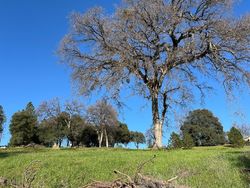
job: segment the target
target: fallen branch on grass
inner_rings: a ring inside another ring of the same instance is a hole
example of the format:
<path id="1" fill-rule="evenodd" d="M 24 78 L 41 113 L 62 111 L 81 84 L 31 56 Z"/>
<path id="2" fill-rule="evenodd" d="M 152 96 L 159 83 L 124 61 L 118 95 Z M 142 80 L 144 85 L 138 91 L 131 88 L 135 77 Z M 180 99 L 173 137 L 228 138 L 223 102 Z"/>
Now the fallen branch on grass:
<path id="1" fill-rule="evenodd" d="M 154 162 L 152 161 L 157 157 L 155 156 L 154 156 L 148 160 L 141 163 L 137 168 L 135 175 L 132 177 L 124 173 L 114 169 L 114 173 L 118 175 L 119 177 L 118 179 L 112 182 L 106 182 L 94 181 L 91 183 L 83 187 L 84 188 L 187 188 L 187 186 L 183 186 L 175 184 L 174 181 L 179 177 L 177 176 L 172 178 L 166 181 L 160 180 L 158 180 L 154 178 L 142 175 L 141 172 L 144 166 L 150 162 Z"/>

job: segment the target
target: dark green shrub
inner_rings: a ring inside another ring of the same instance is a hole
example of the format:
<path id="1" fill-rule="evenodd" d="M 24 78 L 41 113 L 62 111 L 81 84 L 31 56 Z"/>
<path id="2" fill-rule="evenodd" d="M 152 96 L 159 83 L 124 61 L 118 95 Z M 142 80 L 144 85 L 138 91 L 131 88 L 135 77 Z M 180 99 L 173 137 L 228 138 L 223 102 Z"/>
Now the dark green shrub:
<path id="1" fill-rule="evenodd" d="M 228 134 L 229 143 L 234 147 L 243 147 L 245 142 L 244 142 L 242 134 L 240 132 L 237 128 L 233 127 L 230 130 L 230 132 Z"/>

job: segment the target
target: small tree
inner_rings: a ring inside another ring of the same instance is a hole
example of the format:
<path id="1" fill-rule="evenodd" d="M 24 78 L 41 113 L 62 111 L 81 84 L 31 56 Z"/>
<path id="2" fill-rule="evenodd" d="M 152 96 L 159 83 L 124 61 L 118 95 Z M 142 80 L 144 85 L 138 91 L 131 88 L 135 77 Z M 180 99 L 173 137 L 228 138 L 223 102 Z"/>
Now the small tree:
<path id="1" fill-rule="evenodd" d="M 230 130 L 230 132 L 228 134 L 229 143 L 232 144 L 233 147 L 242 147 L 244 146 L 244 142 L 243 137 L 239 130 L 237 128 L 233 127 Z"/>
<path id="2" fill-rule="evenodd" d="M 169 145 L 170 147 L 175 149 L 180 148 L 181 148 L 183 144 L 179 134 L 178 134 L 174 132 L 172 132 L 172 133 L 169 140 Z"/>
<path id="3" fill-rule="evenodd" d="M 194 145 L 193 139 L 192 138 L 190 134 L 186 132 L 184 132 L 183 135 L 183 148 L 186 149 L 191 149 Z"/>
<path id="4" fill-rule="evenodd" d="M 139 144 L 142 144 L 146 142 L 146 140 L 144 134 L 140 132 L 136 132 L 138 131 L 134 132 L 133 131 L 129 134 L 131 134 L 131 141 L 135 143 L 136 148 L 139 149 Z"/>

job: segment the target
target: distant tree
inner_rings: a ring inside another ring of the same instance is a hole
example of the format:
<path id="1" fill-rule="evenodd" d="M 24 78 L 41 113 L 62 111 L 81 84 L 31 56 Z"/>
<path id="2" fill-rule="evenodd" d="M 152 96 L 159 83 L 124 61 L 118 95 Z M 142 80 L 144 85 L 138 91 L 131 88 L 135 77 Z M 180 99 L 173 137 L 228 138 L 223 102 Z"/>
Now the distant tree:
<path id="1" fill-rule="evenodd" d="M 242 147 L 244 146 L 244 142 L 243 137 L 239 130 L 237 128 L 233 127 L 232 127 L 229 132 L 228 135 L 229 143 L 233 145 L 231 146 L 238 147 Z"/>
<path id="2" fill-rule="evenodd" d="M 50 139 L 48 140 L 54 140 L 54 146 L 59 147 L 64 139 L 67 138 L 67 144 L 68 146 L 70 141 L 72 146 L 76 143 L 80 143 L 79 142 L 78 140 L 74 140 L 76 135 L 76 134 L 81 135 L 81 131 L 82 124 L 83 122 L 80 117 L 83 115 L 83 107 L 78 101 L 74 101 L 66 102 L 64 106 L 60 104 L 60 102 L 58 98 L 56 98 L 49 101 L 46 101 L 42 102 L 38 108 L 37 113 L 39 116 L 40 122 L 42 122 L 40 125 L 44 127 L 40 127 L 40 138 L 43 139 L 44 144 L 46 142 L 44 139 L 49 137 Z M 49 128 L 49 130 L 44 130 L 45 127 Z M 41 134 L 45 134 L 48 133 L 48 135 L 43 135 Z M 78 119 L 81 122 L 77 122 Z M 53 139 L 51 138 L 52 136 L 53 134 Z M 76 126 L 80 126 L 79 128 Z M 76 131 L 80 131 L 80 132 L 76 132 Z"/>
<path id="3" fill-rule="evenodd" d="M 57 130 L 55 124 L 56 124 L 56 120 L 53 118 L 47 118 L 49 119 L 45 119 L 40 122 L 38 128 L 38 133 L 39 139 L 42 145 L 49 147 L 51 147 L 56 143 L 58 142 L 57 137 L 55 134 Z"/>
<path id="4" fill-rule="evenodd" d="M 0 105 L 0 141 L 1 141 L 3 130 L 3 124 L 5 123 L 6 119 L 6 117 L 4 113 L 3 107 Z"/>
<path id="5" fill-rule="evenodd" d="M 234 125 L 234 127 L 236 127 L 241 133 L 243 137 L 247 137 L 250 136 L 250 125 L 248 124 L 243 124 L 239 125 Z"/>
<path id="6" fill-rule="evenodd" d="M 183 143 L 180 137 L 180 135 L 174 132 L 172 132 L 171 136 L 170 134 L 169 145 L 170 147 L 175 149 L 180 148 L 182 147 Z"/>
<path id="7" fill-rule="evenodd" d="M 75 115 L 71 117 L 71 124 L 69 129 L 68 130 L 67 136 L 70 141 L 72 145 L 70 146 L 79 146 L 83 141 L 83 134 L 84 130 L 86 133 L 86 129 L 85 131 L 87 125 L 86 121 L 80 116 L 79 115 Z"/>
<path id="8" fill-rule="evenodd" d="M 191 149 L 194 145 L 194 143 L 192 137 L 189 133 L 185 132 L 183 134 L 183 139 L 182 144 L 183 142 L 183 148 L 186 149 Z"/>
<path id="9" fill-rule="evenodd" d="M 40 142 L 38 134 L 38 126 L 39 122 L 38 121 L 38 117 L 36 113 L 36 110 L 32 102 L 29 102 L 26 106 L 25 111 L 31 116 L 35 119 L 36 119 L 36 124 L 34 128 L 34 134 L 32 139 L 34 143 L 40 144 Z"/>
<path id="10" fill-rule="evenodd" d="M 25 145 L 32 143 L 36 143 L 37 140 L 35 139 L 37 138 L 36 133 L 38 121 L 37 122 L 37 117 L 34 110 L 32 103 L 28 103 L 28 104 L 24 110 L 17 112 L 13 115 L 11 120 L 10 127 L 10 132 L 12 136 L 10 140 L 10 145 L 16 146 Z"/>
<path id="11" fill-rule="evenodd" d="M 26 109 L 25 110 L 30 114 L 34 116 L 36 116 L 36 113 L 35 108 L 32 102 L 30 102 L 26 105 Z"/>
<path id="12" fill-rule="evenodd" d="M 62 114 L 58 114 L 58 116 L 53 117 L 53 116 L 46 119 L 42 120 L 39 126 L 39 140 L 47 146 L 61 147 L 62 142 L 65 137 L 66 137 L 67 131 L 67 125 L 65 121 L 65 117 L 66 118 L 64 113 L 60 113 Z"/>
<path id="13" fill-rule="evenodd" d="M 56 98 L 49 101 L 45 101 L 40 104 L 37 110 L 37 113 L 40 121 L 39 130 L 39 137 L 42 143 L 43 143 L 49 146 L 52 145 L 55 147 L 60 147 L 60 143 L 61 144 L 63 139 L 66 135 L 66 124 L 65 120 L 68 116 L 64 113 L 62 113 L 62 108 L 60 104 L 60 102 L 58 98 Z M 53 144 L 50 142 L 53 141 Z"/>
<path id="14" fill-rule="evenodd" d="M 122 144 L 127 145 L 130 141 L 131 140 L 130 136 L 130 132 L 127 125 L 124 123 L 119 122 L 119 125 L 117 126 L 115 126 L 115 128 L 113 132 L 114 143 L 117 144 Z"/>
<path id="15" fill-rule="evenodd" d="M 140 132 L 136 132 L 138 131 L 134 132 L 133 131 L 130 133 L 131 137 L 131 141 L 135 143 L 136 148 L 139 149 L 139 144 L 144 144 L 146 141 L 144 134 Z"/>
<path id="16" fill-rule="evenodd" d="M 83 130 L 81 138 L 81 141 L 82 145 L 86 146 L 87 147 L 97 147 L 99 146 L 98 137 L 95 127 L 91 125 L 87 125 Z"/>
<path id="17" fill-rule="evenodd" d="M 69 115 L 66 116 L 68 116 L 65 120 L 65 121 L 67 125 L 67 134 L 66 136 L 68 140 L 67 143 L 68 147 L 69 146 L 69 142 L 71 142 L 73 147 L 74 144 L 72 142 L 74 141 L 70 139 L 74 138 L 71 136 L 74 134 L 80 135 L 81 134 L 81 128 L 83 128 L 85 123 L 85 120 L 81 117 L 83 117 L 84 106 L 79 102 L 75 100 L 71 101 L 69 101 L 65 103 L 64 107 L 65 107 L 64 111 Z M 79 122 L 77 121 L 78 119 L 79 121 Z M 80 132 L 78 132 L 79 130 Z M 72 128 L 73 127 L 75 128 Z"/>
<path id="18" fill-rule="evenodd" d="M 209 110 L 203 109 L 202 110 L 198 109 L 198 110 L 191 111 L 185 120 L 181 127 L 181 130 L 190 134 L 196 146 L 211 146 L 215 145 L 224 144 L 225 142 L 225 135 L 224 137 L 223 127 L 219 121 Z"/>
<path id="19" fill-rule="evenodd" d="M 110 143 L 109 142 L 109 138 L 108 131 L 109 127 L 116 126 L 118 125 L 117 114 L 117 113 L 113 107 L 109 104 L 108 104 L 106 100 L 100 100 L 102 101 L 98 101 L 95 105 L 90 106 L 88 109 L 87 115 L 89 123 L 94 125 L 96 129 L 96 131 L 98 135 L 99 147 L 102 147 L 103 137 L 104 135 L 105 137 L 106 147 L 109 147 Z"/>

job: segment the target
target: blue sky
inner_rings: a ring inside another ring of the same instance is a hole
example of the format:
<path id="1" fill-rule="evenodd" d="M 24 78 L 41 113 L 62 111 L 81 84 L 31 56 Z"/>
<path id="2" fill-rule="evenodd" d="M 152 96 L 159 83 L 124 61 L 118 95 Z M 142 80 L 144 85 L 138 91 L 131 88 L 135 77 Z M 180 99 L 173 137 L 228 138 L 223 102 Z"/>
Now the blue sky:
<path id="1" fill-rule="evenodd" d="M 32 101 L 35 106 L 38 106 L 42 101 L 51 99 L 58 96 L 62 101 L 77 97 L 71 87 L 70 72 L 66 67 L 58 63 L 58 58 L 55 53 L 61 39 L 67 32 L 69 27 L 68 22 L 68 17 L 72 11 L 78 11 L 83 12 L 94 6 L 102 6 L 111 13 L 114 9 L 114 5 L 119 3 L 121 0 L 21 0 L 0 0 L 0 78 L 1 82 L 0 99 L 0 103 L 4 108 L 7 118 L 4 131 L 3 138 L 0 145 L 4 145 L 8 143 L 10 136 L 8 129 L 9 122 L 13 113 L 24 108 L 29 101 Z M 229 129 L 234 121 L 250 123 L 250 107 L 249 90 L 245 90 L 242 94 L 237 97 L 238 100 L 230 103 L 226 102 L 226 98 L 221 89 L 217 86 L 217 91 L 206 99 L 204 105 L 195 104 L 191 108 L 208 108 L 218 117 L 224 126 L 225 131 Z M 124 99 L 129 108 L 125 108 L 120 116 L 121 120 L 127 123 L 130 129 L 144 132 L 151 126 L 151 113 L 149 104 L 143 108 L 144 101 L 137 97 L 133 97 Z M 238 16 L 250 11 L 250 0 L 241 0 L 235 9 L 235 14 Z M 234 115 L 234 111 L 240 110 L 245 114 L 245 118 L 240 118 Z M 87 106 L 89 104 L 96 99 L 94 97 L 92 101 L 84 99 L 78 96 Z"/>

